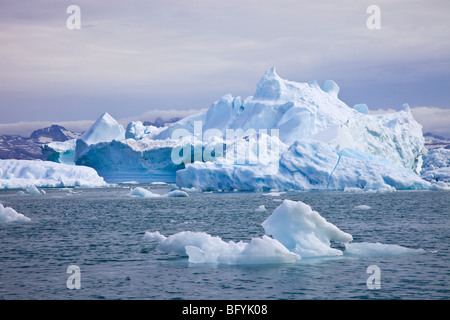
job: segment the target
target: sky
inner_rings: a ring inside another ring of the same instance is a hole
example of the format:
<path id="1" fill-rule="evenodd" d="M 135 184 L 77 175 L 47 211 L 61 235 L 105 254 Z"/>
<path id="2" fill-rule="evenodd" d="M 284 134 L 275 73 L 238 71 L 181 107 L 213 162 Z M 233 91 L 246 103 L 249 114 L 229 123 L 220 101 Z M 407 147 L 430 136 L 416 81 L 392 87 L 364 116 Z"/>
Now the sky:
<path id="1" fill-rule="evenodd" d="M 227 93 L 245 98 L 254 94 L 257 83 L 267 69 L 274 66 L 281 78 L 301 82 L 333 80 L 340 86 L 339 98 L 350 106 L 365 102 L 371 111 L 395 110 L 405 103 L 409 104 L 417 120 L 424 126 L 424 130 L 450 137 L 450 1 L 446 0 L 374 0 L 334 0 L 312 1 L 290 0 L 131 0 L 127 1 L 59 0 L 1 0 L 0 6 L 0 133 L 26 131 L 45 123 L 62 123 L 74 127 L 85 127 L 105 111 L 120 120 L 153 120 L 158 115 L 185 115 L 207 107 Z M 80 8 L 80 30 L 67 28 L 68 8 L 73 3 Z M 380 7 L 380 29 L 368 29 L 366 22 L 371 16 L 366 10 L 372 3 Z"/>

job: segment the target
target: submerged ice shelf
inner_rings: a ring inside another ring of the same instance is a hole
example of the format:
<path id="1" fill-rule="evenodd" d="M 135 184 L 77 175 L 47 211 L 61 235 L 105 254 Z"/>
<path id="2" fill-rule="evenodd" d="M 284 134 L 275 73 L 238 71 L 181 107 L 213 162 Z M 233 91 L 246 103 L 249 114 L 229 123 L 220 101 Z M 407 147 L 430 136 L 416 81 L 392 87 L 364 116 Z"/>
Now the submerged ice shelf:
<path id="1" fill-rule="evenodd" d="M 348 255 L 364 257 L 416 253 L 423 253 L 423 249 L 412 249 L 393 244 L 371 243 L 366 242 L 352 243 L 353 239 L 352 235 L 343 231 L 328 221 L 308 205 L 300 201 L 285 200 L 262 224 L 266 234 L 259 238 L 253 238 L 248 242 L 241 241 L 237 242 L 231 241 L 227 242 L 218 237 L 202 232 L 182 231 L 166 237 L 157 231 L 152 232 L 146 231 L 143 238 L 147 241 L 154 241 L 158 243 L 156 249 L 162 252 L 173 253 L 182 256 L 187 256 L 190 263 L 234 264 L 257 264 L 294 263 L 302 259 Z M 345 244 L 345 251 L 331 247 L 331 241 Z"/>

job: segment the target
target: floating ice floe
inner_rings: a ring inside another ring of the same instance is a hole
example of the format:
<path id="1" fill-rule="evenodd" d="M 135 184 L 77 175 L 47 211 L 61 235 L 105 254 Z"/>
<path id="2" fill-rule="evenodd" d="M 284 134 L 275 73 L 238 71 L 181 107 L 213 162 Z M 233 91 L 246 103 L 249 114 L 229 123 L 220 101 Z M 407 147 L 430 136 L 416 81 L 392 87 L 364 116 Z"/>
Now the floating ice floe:
<path id="1" fill-rule="evenodd" d="M 422 249 L 415 249 L 409 248 L 394 244 L 384 244 L 379 242 L 375 243 L 362 242 L 360 243 L 349 243 L 345 244 L 345 254 L 356 256 L 366 257 L 385 256 L 399 255 L 403 254 L 420 253 L 426 252 Z"/>
<path id="2" fill-rule="evenodd" d="M 366 205 L 358 205 L 353 208 L 355 210 L 368 210 L 373 209 L 370 206 Z"/>
<path id="3" fill-rule="evenodd" d="M 260 238 L 253 238 L 248 242 L 241 241 L 237 242 L 230 241 L 226 242 L 219 237 L 210 235 L 204 232 L 183 231 L 167 237 L 157 231 L 153 232 L 146 231 L 143 240 L 158 242 L 157 249 L 162 252 L 173 253 L 183 256 L 188 256 L 188 261 L 192 263 L 237 264 L 254 264 L 293 263 L 305 258 L 331 257 L 346 254 L 356 256 L 391 255 L 408 253 L 423 252 L 423 250 L 410 249 L 396 245 L 387 245 L 379 243 L 350 243 L 353 239 L 352 235 L 343 231 L 328 221 L 306 204 L 300 201 L 285 200 L 262 224 L 266 234 Z M 331 247 L 331 241 L 345 244 L 345 251 Z"/>
<path id="4" fill-rule="evenodd" d="M 31 221 L 31 219 L 20 213 L 19 213 L 12 208 L 10 207 L 5 207 L 0 202 L 0 223 L 6 223 L 15 221 L 22 222 L 27 222 Z"/>
<path id="5" fill-rule="evenodd" d="M 170 197 L 189 197 L 189 195 L 187 192 L 180 190 L 175 190 L 171 191 L 166 194 L 160 194 L 154 193 L 144 188 L 140 187 L 136 187 L 131 190 L 127 195 L 127 196 L 132 197 L 149 198 Z"/>

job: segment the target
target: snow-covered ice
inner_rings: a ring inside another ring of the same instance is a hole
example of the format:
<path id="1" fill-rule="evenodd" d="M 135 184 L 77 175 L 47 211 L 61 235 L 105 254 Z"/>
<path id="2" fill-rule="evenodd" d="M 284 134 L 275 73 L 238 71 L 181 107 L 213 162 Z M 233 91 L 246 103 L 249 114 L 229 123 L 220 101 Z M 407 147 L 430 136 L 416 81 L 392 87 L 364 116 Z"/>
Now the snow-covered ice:
<path id="1" fill-rule="evenodd" d="M 27 222 L 31 221 L 31 219 L 20 213 L 19 213 L 12 208 L 10 207 L 5 207 L 0 202 L 0 223 L 4 223 L 16 221 L 21 222 Z"/>
<path id="2" fill-rule="evenodd" d="M 63 164 L 49 161 L 25 160 L 0 160 L 0 168 L 2 173 L 0 176 L 0 189 L 26 189 L 36 187 L 73 187 L 77 186 L 84 187 L 102 187 L 107 185 L 102 177 L 100 177 L 94 169 L 88 167 Z"/>

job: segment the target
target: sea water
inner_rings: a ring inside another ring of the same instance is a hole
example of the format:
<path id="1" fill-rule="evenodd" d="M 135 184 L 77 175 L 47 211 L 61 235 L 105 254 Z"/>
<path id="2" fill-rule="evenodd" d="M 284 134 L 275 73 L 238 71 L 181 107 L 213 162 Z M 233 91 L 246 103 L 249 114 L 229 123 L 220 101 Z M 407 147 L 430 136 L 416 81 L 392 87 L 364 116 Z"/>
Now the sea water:
<path id="1" fill-rule="evenodd" d="M 189 192 L 189 197 L 129 198 L 130 185 L 96 189 L 47 189 L 44 195 L 19 195 L 16 190 L 0 190 L 0 202 L 31 218 L 31 222 L 0 223 L 0 299 L 281 299 L 448 299 L 450 295 L 450 221 L 450 193 L 443 191 L 401 191 L 386 193 L 313 192 L 288 192 L 269 196 L 263 193 L 201 193 Z M 357 256 L 347 255 L 344 248 L 334 243 L 345 253 L 340 257 L 301 259 L 298 263 L 266 265 L 237 265 L 191 264 L 186 257 L 156 251 L 157 243 L 142 239 L 146 231 L 158 231 L 167 236 L 182 231 L 199 231 L 220 237 L 225 241 L 247 241 L 265 234 L 261 224 L 284 199 L 303 201 L 340 229 L 353 235 L 353 242 L 364 242 L 394 244 L 413 249 L 422 249 L 421 253 L 403 254 L 378 254 L 371 256 Z M 79 289 L 69 289 L 68 280 L 72 275 L 70 266 L 77 266 Z M 379 268 L 379 288 L 375 289 L 367 284 L 374 266 Z M 170 186 L 156 185 L 140 185 L 154 192 L 162 194 L 169 192 Z"/>

